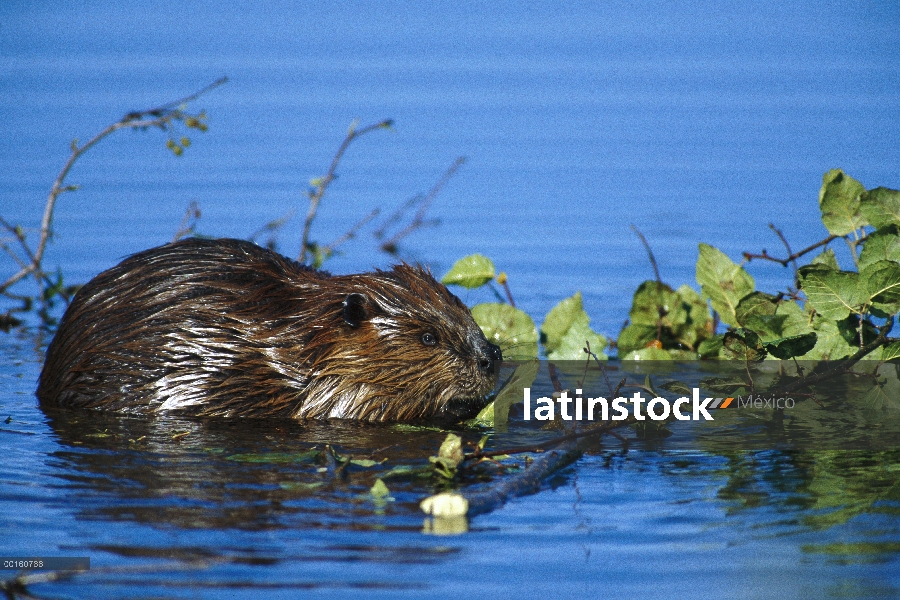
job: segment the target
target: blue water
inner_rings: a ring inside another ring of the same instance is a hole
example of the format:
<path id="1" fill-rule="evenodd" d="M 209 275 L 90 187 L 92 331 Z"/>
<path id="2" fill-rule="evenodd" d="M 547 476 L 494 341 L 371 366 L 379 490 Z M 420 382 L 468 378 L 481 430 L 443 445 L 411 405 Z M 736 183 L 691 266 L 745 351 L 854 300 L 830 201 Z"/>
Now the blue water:
<path id="1" fill-rule="evenodd" d="M 33 229 L 73 138 L 84 141 L 129 111 L 149 108 L 184 96 L 227 74 L 229 82 L 191 105 L 208 112 L 209 133 L 190 132 L 193 144 L 177 159 L 164 146 L 168 133 L 119 132 L 81 158 L 67 180 L 81 188 L 60 198 L 46 266 L 61 268 L 68 283 L 83 282 L 128 254 L 171 240 L 190 201 L 201 204 L 200 234 L 246 237 L 265 223 L 293 210 L 297 213 L 278 237 L 280 251 L 297 254 L 308 179 L 322 175 L 350 123 L 395 119 L 394 129 L 360 138 L 347 152 L 314 224 L 313 239 L 327 244 L 377 206 L 385 216 L 413 195 L 426 192 L 459 155 L 468 159 L 428 211 L 440 223 L 403 239 L 398 258 L 425 263 L 440 275 L 464 254 L 483 252 L 507 273 L 518 305 L 540 322 L 554 303 L 580 289 L 594 328 L 614 338 L 627 316 L 632 291 L 653 273 L 632 224 L 646 235 L 669 284 L 693 283 L 698 242 L 713 243 L 737 260 L 743 250 L 784 253 L 768 222 L 781 227 L 795 250 L 825 237 L 816 204 L 822 173 L 838 166 L 868 186 L 900 187 L 900 8 L 895 2 L 595 3 L 235 3 L 195 3 L 125 2 L 0 3 L 0 217 Z M 667 447 L 635 447 L 623 459 L 590 454 L 545 491 L 473 520 L 470 534 L 444 539 L 423 536 L 413 489 L 384 517 L 355 496 L 360 490 L 333 492 L 362 513 L 267 495 L 268 484 L 252 470 L 246 496 L 223 497 L 190 491 L 198 482 L 190 467 L 208 460 L 210 448 L 190 447 L 184 474 L 135 482 L 148 488 L 171 483 L 173 512 L 197 501 L 196 520 L 167 522 L 166 498 L 130 492 L 115 472 L 90 461 L 107 455 L 162 468 L 170 451 L 71 445 L 37 407 L 32 395 L 46 338 L 33 329 L 0 337 L 0 406 L 20 424 L 0 428 L 2 519 L 0 548 L 60 553 L 89 552 L 97 565 L 143 565 L 154 560 L 131 554 L 134 545 L 175 557 L 220 550 L 232 563 L 150 579 L 149 588 L 122 575 L 94 576 L 86 589 L 67 583 L 66 596 L 257 597 L 261 585 L 284 598 L 303 591 L 334 595 L 524 595 L 601 595 L 760 597 L 891 597 L 899 594 L 897 552 L 828 554 L 814 548 L 859 539 L 897 543 L 896 500 L 824 532 L 797 526 L 783 514 L 794 498 L 777 495 L 744 512 L 722 497 L 721 453 L 686 448 L 691 467 L 679 472 Z M 379 251 L 370 226 L 325 265 L 334 272 L 365 270 L 398 260 Z M 761 290 L 774 291 L 792 284 L 788 269 L 755 262 L 749 266 Z M 253 528 L 216 520 L 223 504 L 261 519 Z M 215 437 L 220 452 L 237 451 L 241 435 Z M 492 299 L 484 290 L 460 293 L 468 304 Z M 229 463 L 216 463 L 221 481 L 234 474 Z M 254 564 L 253 557 L 275 560 L 274 567 Z M 0 275 L 14 268 L 4 255 Z"/>

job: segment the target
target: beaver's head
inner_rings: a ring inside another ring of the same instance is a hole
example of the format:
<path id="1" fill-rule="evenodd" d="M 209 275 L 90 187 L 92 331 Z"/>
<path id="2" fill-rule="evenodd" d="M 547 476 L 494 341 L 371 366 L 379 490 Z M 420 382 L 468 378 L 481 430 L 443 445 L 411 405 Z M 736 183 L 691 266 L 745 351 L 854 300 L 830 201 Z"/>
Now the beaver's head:
<path id="1" fill-rule="evenodd" d="M 349 418 L 377 421 L 403 421 L 438 418 L 457 419 L 475 415 L 486 403 L 485 397 L 494 387 L 502 354 L 499 347 L 488 342 L 467 307 L 424 269 L 404 264 L 387 271 L 330 278 L 317 302 L 322 327 L 313 327 L 304 347 L 305 363 L 309 376 L 305 397 L 295 416 Z"/>

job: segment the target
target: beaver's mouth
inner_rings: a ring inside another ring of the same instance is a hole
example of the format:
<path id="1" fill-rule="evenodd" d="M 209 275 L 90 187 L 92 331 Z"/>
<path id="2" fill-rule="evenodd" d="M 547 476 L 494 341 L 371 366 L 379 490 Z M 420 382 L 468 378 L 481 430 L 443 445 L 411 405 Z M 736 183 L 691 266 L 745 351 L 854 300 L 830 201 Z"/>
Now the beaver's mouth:
<path id="1" fill-rule="evenodd" d="M 440 411 L 436 416 L 439 419 L 443 419 L 455 421 L 459 421 L 473 418 L 491 402 L 493 398 L 486 395 L 477 397 L 455 397 L 444 403 Z"/>

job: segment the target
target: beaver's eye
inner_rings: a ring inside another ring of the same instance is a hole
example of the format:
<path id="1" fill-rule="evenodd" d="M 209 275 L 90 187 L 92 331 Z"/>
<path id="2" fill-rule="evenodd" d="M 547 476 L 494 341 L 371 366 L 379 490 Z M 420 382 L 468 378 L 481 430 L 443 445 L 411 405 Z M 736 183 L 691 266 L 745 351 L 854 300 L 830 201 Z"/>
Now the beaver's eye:
<path id="1" fill-rule="evenodd" d="M 422 343 L 427 346 L 433 346 L 437 344 L 437 338 L 433 333 L 428 332 L 423 334 L 421 338 Z"/>

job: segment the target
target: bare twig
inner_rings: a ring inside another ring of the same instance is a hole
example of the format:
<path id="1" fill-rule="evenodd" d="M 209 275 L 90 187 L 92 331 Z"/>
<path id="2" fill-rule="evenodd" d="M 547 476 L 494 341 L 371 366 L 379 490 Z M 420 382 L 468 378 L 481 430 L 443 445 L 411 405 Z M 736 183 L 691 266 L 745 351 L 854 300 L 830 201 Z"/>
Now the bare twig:
<path id="1" fill-rule="evenodd" d="M 417 229 L 427 225 L 433 222 L 424 219 L 425 214 L 435 198 L 446 184 L 466 161 L 465 157 L 458 157 L 431 189 L 428 193 L 421 197 L 413 198 L 419 203 L 419 207 L 411 222 L 402 230 L 382 244 L 381 248 L 385 251 L 391 253 L 396 252 L 397 245 L 401 239 Z M 388 222 L 399 220 L 399 213 L 416 203 L 411 200 L 392 217 Z M 379 232 L 384 232 L 384 226 Z"/>
<path id="2" fill-rule="evenodd" d="M 510 305 L 514 308 L 516 307 L 510 288 L 508 284 L 508 278 L 504 273 L 497 277 L 497 280 L 503 288 L 506 294 L 507 299 Z"/>
<path id="3" fill-rule="evenodd" d="M 312 222 L 316 215 L 318 207 L 328 187 L 335 178 L 338 164 L 349 146 L 356 138 L 378 129 L 386 129 L 392 127 L 393 121 L 389 119 L 357 130 L 356 121 L 351 125 L 345 138 L 335 154 L 325 175 L 312 181 L 313 188 L 308 194 L 310 201 L 309 210 L 304 225 L 300 252 L 298 256 L 298 262 L 304 262 L 310 245 L 309 238 Z"/>
<path id="4" fill-rule="evenodd" d="M 743 257 L 749 262 L 755 259 L 763 259 L 778 263 L 785 267 L 791 262 L 804 255 L 837 239 L 842 236 L 831 235 L 826 238 L 802 250 L 791 254 L 787 258 L 781 259 L 770 256 L 764 248 L 759 255 L 748 252 L 743 252 Z M 776 232 L 783 239 L 779 231 L 769 224 Z"/>
<path id="5" fill-rule="evenodd" d="M 586 346 L 584 350 L 597 364 L 603 376 L 608 389 L 612 397 L 616 397 L 618 391 L 625 382 L 625 379 L 622 380 L 615 390 L 613 389 L 605 367 L 604 366 L 597 355 L 591 350 L 589 342 L 586 339 Z M 587 371 L 587 364 L 586 369 Z"/>
<path id="6" fill-rule="evenodd" d="M 156 117 L 161 117 L 170 112 L 180 112 L 178 108 L 195 100 L 204 94 L 228 82 L 228 77 L 222 77 L 204 88 L 183 98 L 173 101 L 152 109 L 141 111 L 130 112 L 123 117 L 122 121 L 128 121 L 142 119 L 147 116 Z"/>
<path id="7" fill-rule="evenodd" d="M 359 230 L 360 229 L 372 220 L 379 214 L 380 210 L 375 207 L 369 214 L 354 225 L 344 234 L 323 248 L 330 255 L 338 246 L 355 237 Z"/>
<path id="8" fill-rule="evenodd" d="M 266 247 L 275 250 L 276 231 L 284 226 L 293 216 L 296 209 L 292 209 L 280 217 L 265 224 L 252 233 L 248 238 L 248 240 L 255 243 L 257 237 L 261 236 L 264 233 L 269 232 L 273 234 L 266 243 Z"/>
<path id="9" fill-rule="evenodd" d="M 187 209 L 180 225 L 174 236 L 172 241 L 175 242 L 186 236 L 193 234 L 195 231 L 197 220 L 201 217 L 201 213 L 199 205 L 196 201 L 191 201 Z"/>
<path id="10" fill-rule="evenodd" d="M 636 233 L 645 248 L 652 267 L 654 272 L 655 278 L 658 284 L 661 284 L 662 282 L 657 262 L 650 246 L 644 235 L 642 233 L 635 225 L 631 225 L 632 230 Z"/>
<path id="11" fill-rule="evenodd" d="M 662 335 L 663 320 L 667 313 L 662 295 L 663 291 L 663 284 L 657 262 L 649 244 L 642 232 L 633 225 L 631 227 L 643 244 L 648 255 L 654 273 L 657 286 L 657 293 L 658 297 L 657 306 L 657 330 L 656 341 L 660 343 Z"/>

